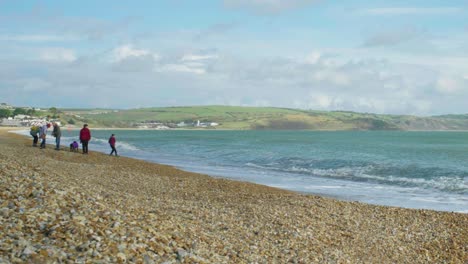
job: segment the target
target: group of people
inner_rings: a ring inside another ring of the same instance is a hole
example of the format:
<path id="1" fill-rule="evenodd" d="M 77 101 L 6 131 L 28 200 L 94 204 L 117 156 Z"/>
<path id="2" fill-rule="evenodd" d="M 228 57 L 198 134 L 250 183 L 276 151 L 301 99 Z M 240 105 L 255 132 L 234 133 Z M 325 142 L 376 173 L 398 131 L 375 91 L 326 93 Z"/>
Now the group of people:
<path id="1" fill-rule="evenodd" d="M 30 133 L 33 138 L 33 147 L 37 147 L 38 142 L 39 138 L 41 139 L 40 148 L 42 149 L 46 147 L 46 138 L 48 129 L 51 127 L 51 123 L 47 122 L 46 123 L 40 124 L 35 124 L 31 127 L 30 132 Z M 53 126 L 53 130 L 52 134 L 56 139 L 56 150 L 59 150 L 61 133 L 60 128 L 57 123 L 53 122 L 52 124 Z"/>
<path id="2" fill-rule="evenodd" d="M 30 128 L 30 133 L 33 138 L 33 147 L 37 147 L 38 142 L 39 138 L 41 139 L 40 148 L 42 149 L 46 148 L 46 142 L 47 132 L 51 125 L 53 126 L 53 130 L 51 135 L 55 137 L 55 144 L 56 142 L 55 150 L 60 150 L 60 146 L 61 132 L 60 126 L 55 122 L 47 122 L 40 124 L 35 124 Z M 79 134 L 79 140 L 82 145 L 82 154 L 88 154 L 88 144 L 91 139 L 91 133 L 88 127 L 88 124 L 84 124 Z M 115 156 L 118 156 L 116 148 L 116 141 L 115 134 L 112 134 L 108 141 L 112 151 L 109 155 L 115 154 Z M 77 141 L 70 144 L 70 151 L 78 152 L 79 145 Z"/>

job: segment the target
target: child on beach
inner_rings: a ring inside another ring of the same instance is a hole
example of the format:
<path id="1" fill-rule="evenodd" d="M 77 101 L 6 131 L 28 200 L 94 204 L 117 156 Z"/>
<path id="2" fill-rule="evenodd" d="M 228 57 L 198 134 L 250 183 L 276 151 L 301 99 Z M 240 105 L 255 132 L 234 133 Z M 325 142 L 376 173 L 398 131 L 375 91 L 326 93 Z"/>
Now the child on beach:
<path id="1" fill-rule="evenodd" d="M 73 152 L 78 152 L 78 148 L 79 146 L 77 142 L 76 141 L 72 141 L 74 142 L 70 144 L 70 151 Z"/>

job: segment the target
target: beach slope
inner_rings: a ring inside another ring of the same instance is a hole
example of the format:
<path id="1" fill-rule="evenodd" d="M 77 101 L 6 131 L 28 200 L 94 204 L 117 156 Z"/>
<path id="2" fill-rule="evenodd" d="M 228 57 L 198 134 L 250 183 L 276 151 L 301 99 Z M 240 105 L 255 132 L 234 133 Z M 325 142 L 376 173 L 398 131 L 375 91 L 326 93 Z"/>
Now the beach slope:
<path id="1" fill-rule="evenodd" d="M 201 263 L 457 263 L 468 263 L 468 214 L 408 209 L 370 205 L 296 193 L 255 184 L 214 178 L 209 176 L 181 171 L 170 166 L 160 165 L 123 157 L 113 157 L 94 152 L 84 155 L 66 150 L 54 151 L 52 146 L 42 150 L 31 147 L 31 141 L 2 129 L 0 135 L 0 263 L 43 262 L 64 262 Z"/>

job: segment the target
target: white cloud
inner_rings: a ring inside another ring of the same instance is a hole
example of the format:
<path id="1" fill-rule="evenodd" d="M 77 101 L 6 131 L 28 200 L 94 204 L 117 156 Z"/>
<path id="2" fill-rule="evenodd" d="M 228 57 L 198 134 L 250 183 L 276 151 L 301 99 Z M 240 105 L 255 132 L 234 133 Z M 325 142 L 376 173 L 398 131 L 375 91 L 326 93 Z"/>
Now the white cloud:
<path id="1" fill-rule="evenodd" d="M 253 102 L 252 106 L 261 107 L 267 107 L 271 106 L 271 103 L 267 100 L 262 99 L 258 99 Z"/>
<path id="2" fill-rule="evenodd" d="M 195 54 L 187 54 L 183 56 L 181 60 L 184 61 L 200 61 L 213 59 L 217 59 L 218 57 L 218 55 L 214 54 L 201 55 Z"/>
<path id="3" fill-rule="evenodd" d="M 369 20 L 380 19 L 381 24 L 407 24 L 424 15 L 447 15 L 456 16 L 467 12 L 457 7 L 433 8 L 397 7 L 361 9 L 360 14 L 368 17 L 358 21 L 349 20 L 349 33 L 335 27 L 302 28 L 296 21 L 252 17 L 238 24 L 233 23 L 215 24 L 208 28 L 172 29 L 143 32 L 139 24 L 129 28 L 133 19 L 106 20 L 89 17 L 67 17 L 48 12 L 36 14 L 27 13 L 0 17 L 0 24 L 15 25 L 2 31 L 0 38 L 2 45 L 0 62 L 0 98 L 17 98 L 19 104 L 40 104 L 53 105 L 65 98 L 78 97 L 72 103 L 79 107 L 96 106 L 124 107 L 205 104 L 215 102 L 219 104 L 260 105 L 374 112 L 429 114 L 433 113 L 468 112 L 466 101 L 468 97 L 467 35 L 454 27 L 430 29 L 437 36 L 429 38 L 423 30 L 413 27 L 389 29 L 373 33 L 365 43 L 366 47 L 387 47 L 384 52 L 378 48 L 356 48 L 360 32 L 380 25 L 369 25 Z M 318 0 L 223 0 L 225 7 L 263 15 L 276 15 L 318 3 Z M 42 48 L 46 42 L 60 42 L 83 40 L 79 43 L 59 43 L 63 48 Z M 25 92 L 48 90 L 47 96 L 40 97 Z M 104 52 L 96 53 L 96 49 L 112 47 L 112 43 L 123 43 Z M 127 95 L 123 98 L 108 98 L 111 93 Z M 334 11 L 334 5 L 324 5 L 324 12 Z M 366 26 L 356 31 L 352 29 L 355 22 Z M 280 36 L 271 30 L 281 29 Z M 425 16 L 420 26 L 427 25 Z M 256 28 L 246 28 L 252 24 Z M 26 96 L 16 91 L 24 91 Z"/>
<path id="4" fill-rule="evenodd" d="M 22 84 L 22 90 L 25 92 L 36 92 L 45 91 L 51 87 L 51 84 L 46 81 L 43 80 L 38 78 L 33 78 L 29 79 L 26 79 Z"/>
<path id="5" fill-rule="evenodd" d="M 351 75 L 347 74 L 348 73 L 336 71 L 332 69 L 327 69 L 325 70 L 319 70 L 312 73 L 311 74 L 311 78 L 316 81 L 324 81 L 338 85 L 343 85 L 341 86 L 349 85 L 351 82 Z"/>
<path id="6" fill-rule="evenodd" d="M 224 0 L 225 6 L 229 8 L 236 8 L 245 9 L 252 12 L 262 14 L 277 14 L 289 10 L 302 7 L 310 4 L 318 2 L 318 0 Z"/>
<path id="7" fill-rule="evenodd" d="M 39 29 L 49 33 L 43 34 L 28 34 L 20 35 L 16 34 L 4 35 L 1 39 L 10 41 L 33 42 L 52 42 L 82 40 L 94 40 L 92 41 L 103 40 L 110 37 L 121 36 L 126 33 L 129 27 L 136 19 L 135 17 L 124 17 L 120 19 L 105 19 L 88 16 L 70 16 L 64 15 L 58 11 L 60 8 L 41 3 L 37 4 L 29 3 L 22 3 L 21 11 L 4 12 L 0 16 L 0 25 L 7 25 L 1 30 L 14 30 L 14 32 L 38 32 Z"/>
<path id="8" fill-rule="evenodd" d="M 126 72 L 149 72 L 153 70 L 155 66 L 156 62 L 154 58 L 150 55 L 143 55 L 139 56 L 129 56 L 122 59 L 113 63 L 113 68 L 115 71 Z"/>
<path id="9" fill-rule="evenodd" d="M 80 40 L 80 38 L 76 36 L 58 35 L 52 35 L 36 34 L 32 34 L 30 35 L 0 35 L 0 41 L 6 41 L 27 42 L 56 42 L 75 41 Z"/>
<path id="10" fill-rule="evenodd" d="M 431 101 L 423 100 L 413 100 L 413 102 L 412 103 L 415 108 L 415 112 L 418 113 L 428 113 L 431 111 L 432 103 Z"/>
<path id="11" fill-rule="evenodd" d="M 140 57 L 150 55 L 156 60 L 159 59 L 159 55 L 155 53 L 150 52 L 149 50 L 133 48 L 133 47 L 134 46 L 126 44 L 128 45 L 123 45 L 118 47 L 113 50 L 113 57 L 114 61 L 120 61 L 127 58 L 132 57 Z"/>
<path id="12" fill-rule="evenodd" d="M 156 53 L 149 50 L 135 48 L 131 45 L 128 44 L 117 47 L 112 51 L 111 56 L 111 61 L 113 64 L 113 70 L 121 72 L 150 72 L 154 70 L 156 63 L 158 63 L 160 59 L 160 55 Z"/>
<path id="13" fill-rule="evenodd" d="M 75 54 L 74 50 L 63 48 L 50 48 L 43 50 L 40 52 L 39 59 L 46 61 L 55 62 L 72 62 L 76 60 L 77 58 Z"/>
<path id="14" fill-rule="evenodd" d="M 177 64 L 167 64 L 157 69 L 156 71 L 161 72 L 182 72 L 186 73 L 203 74 L 207 72 L 204 68 L 200 67 L 201 65 L 178 64 Z"/>
<path id="15" fill-rule="evenodd" d="M 319 95 L 314 98 L 315 100 L 314 104 L 318 106 L 321 109 L 328 109 L 332 103 L 332 99 L 329 96 L 325 95 Z"/>
<path id="16" fill-rule="evenodd" d="M 388 102 L 379 98 L 378 98 L 359 97 L 355 103 L 354 103 L 356 108 L 361 109 L 367 109 L 371 111 L 372 112 L 382 113 L 386 112 Z M 366 110 L 363 111 L 367 112 Z"/>
<path id="17" fill-rule="evenodd" d="M 331 110 L 329 109 L 340 110 L 342 107 L 344 102 L 342 98 L 338 95 L 330 95 L 325 93 L 313 91 L 308 94 L 310 95 L 300 99 L 296 99 L 292 102 L 292 106 L 296 108 L 304 109 L 323 110 Z"/>
<path id="18" fill-rule="evenodd" d="M 465 81 L 466 79 L 454 76 L 442 76 L 437 80 L 437 84 L 436 89 L 440 92 L 446 94 L 453 94 L 458 92 L 464 89 L 464 88 L 468 88 L 468 85 L 467 87 L 468 82 Z"/>
<path id="19" fill-rule="evenodd" d="M 412 27 L 403 28 L 391 30 L 382 30 L 375 34 L 365 41 L 364 46 L 369 47 L 388 46 L 392 46 L 396 45 L 416 39 L 424 37 L 425 32 Z"/>
<path id="20" fill-rule="evenodd" d="M 305 56 L 305 62 L 310 64 L 314 64 L 318 63 L 321 58 L 322 58 L 322 54 L 320 52 L 316 51 L 315 51 Z"/>
<path id="21" fill-rule="evenodd" d="M 219 59 L 218 55 L 205 52 L 198 53 L 187 53 L 183 55 L 178 58 L 170 60 L 166 60 L 158 66 L 155 70 L 158 72 L 176 72 L 197 74 L 199 75 L 207 73 L 207 68 L 215 61 Z"/>
<path id="22" fill-rule="evenodd" d="M 468 112 L 464 98 L 468 98 L 466 69 L 457 73 L 431 61 L 433 67 L 429 68 L 426 64 L 414 64 L 396 63 L 391 60 L 357 59 L 364 57 L 359 54 L 354 57 L 344 52 L 316 50 L 293 57 L 253 57 L 234 55 L 214 50 L 159 52 L 158 60 L 153 59 L 156 51 L 125 45 L 112 49 L 111 56 L 114 60 L 94 60 L 90 58 L 88 63 L 58 64 L 57 57 L 66 62 L 66 52 L 54 52 L 43 61 L 27 60 L 28 56 L 9 61 L 0 61 L 0 78 L 0 87 L 12 87 L 6 90 L 0 89 L 0 98 L 16 98 L 21 101 L 11 103 L 36 105 L 38 100 L 49 105 L 59 105 L 65 97 L 77 98 L 68 106 L 93 107 L 105 106 L 112 107 L 158 106 L 220 104 L 290 107 L 327 110 L 348 110 L 362 112 L 405 114 L 431 114 Z M 37 97 L 28 96 L 27 91 L 39 91 L 46 89 L 51 96 Z M 126 94 L 124 98 L 109 98 L 109 93 Z M 30 68 L 45 69 L 31 73 Z M 90 93 L 94 94 L 92 100 L 85 97 Z M 75 56 L 72 52 L 68 60 L 74 60 Z M 22 90 L 26 96 L 18 96 Z"/>
<path id="23" fill-rule="evenodd" d="M 451 15 L 461 13 L 463 12 L 463 9 L 459 7 L 383 7 L 379 8 L 371 8 L 360 10 L 360 14 L 375 15 L 379 16 L 382 15 Z"/>
<path id="24" fill-rule="evenodd" d="M 225 34 L 231 30 L 236 26 L 234 23 L 218 23 L 220 24 L 215 24 L 204 30 L 203 30 L 197 34 L 193 37 L 194 40 L 199 41 L 204 40 L 211 37 L 219 36 Z"/>

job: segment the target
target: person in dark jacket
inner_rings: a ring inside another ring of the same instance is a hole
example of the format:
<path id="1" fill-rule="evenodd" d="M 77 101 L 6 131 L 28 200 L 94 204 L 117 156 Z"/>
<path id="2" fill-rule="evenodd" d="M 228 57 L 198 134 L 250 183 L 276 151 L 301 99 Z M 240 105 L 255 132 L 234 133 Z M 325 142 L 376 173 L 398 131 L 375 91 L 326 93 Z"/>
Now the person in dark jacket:
<path id="1" fill-rule="evenodd" d="M 53 128 L 52 137 L 53 135 L 56 139 L 56 146 L 55 150 L 60 150 L 60 142 L 61 134 L 61 130 L 59 126 L 55 121 L 53 124 Z"/>
<path id="2" fill-rule="evenodd" d="M 115 136 L 116 135 L 112 134 L 108 141 L 112 150 L 110 154 L 108 154 L 112 156 L 113 153 L 115 153 L 115 156 L 118 156 L 117 151 L 115 145 L 116 141 Z"/>
<path id="3" fill-rule="evenodd" d="M 88 154 L 88 143 L 91 139 L 91 133 L 89 129 L 88 128 L 88 124 L 84 124 L 82 129 L 80 131 L 80 135 L 79 137 L 82 144 L 83 155 L 84 154 Z"/>

